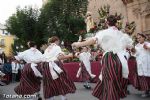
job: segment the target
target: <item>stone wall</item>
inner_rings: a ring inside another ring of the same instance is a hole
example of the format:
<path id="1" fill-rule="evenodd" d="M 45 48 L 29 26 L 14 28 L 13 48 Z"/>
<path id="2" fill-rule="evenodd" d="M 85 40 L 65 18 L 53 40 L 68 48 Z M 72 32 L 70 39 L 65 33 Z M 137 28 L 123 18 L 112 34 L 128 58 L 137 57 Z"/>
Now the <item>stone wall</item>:
<path id="1" fill-rule="evenodd" d="M 137 26 L 136 25 L 136 29 L 135 33 L 139 32 L 150 33 L 150 0 L 130 0 L 132 1 L 128 0 L 129 1 L 131 1 L 126 3 L 128 4 L 123 3 L 123 0 L 89 0 L 88 11 L 92 12 L 93 17 L 95 22 L 99 21 L 98 20 L 98 12 L 97 12 L 100 7 L 104 5 L 110 5 L 110 14 L 114 14 L 116 11 L 119 15 L 120 12 L 124 17 L 123 20 L 124 26 L 126 22 L 130 22 L 135 21 Z"/>

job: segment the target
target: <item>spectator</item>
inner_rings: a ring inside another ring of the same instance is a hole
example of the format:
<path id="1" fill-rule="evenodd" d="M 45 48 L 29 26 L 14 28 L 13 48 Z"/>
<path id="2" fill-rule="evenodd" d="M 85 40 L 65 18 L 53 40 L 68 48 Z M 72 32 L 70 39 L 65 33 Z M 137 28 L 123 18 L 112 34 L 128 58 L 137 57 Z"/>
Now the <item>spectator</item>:
<path id="1" fill-rule="evenodd" d="M 12 70 L 12 82 L 15 82 L 16 80 L 16 76 L 17 78 L 18 71 L 20 67 L 20 64 L 17 62 L 13 62 L 15 61 L 11 62 Z"/>

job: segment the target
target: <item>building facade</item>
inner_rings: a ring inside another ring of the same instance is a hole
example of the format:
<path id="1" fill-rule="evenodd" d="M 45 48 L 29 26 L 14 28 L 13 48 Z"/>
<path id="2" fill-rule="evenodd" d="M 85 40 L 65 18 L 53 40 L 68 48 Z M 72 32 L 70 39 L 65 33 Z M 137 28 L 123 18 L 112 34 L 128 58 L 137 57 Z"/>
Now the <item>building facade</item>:
<path id="1" fill-rule="evenodd" d="M 6 30 L 6 27 L 4 25 L 0 24 L 0 53 L 4 52 L 8 58 L 9 57 L 12 56 L 12 45 L 14 42 L 15 37 L 14 36 L 9 34 Z"/>
<path id="2" fill-rule="evenodd" d="M 91 12 L 92 12 L 94 20 L 97 22 L 99 18 L 97 17 L 99 16 L 98 13 L 98 9 L 103 6 L 108 4 L 110 7 L 110 14 L 115 14 L 117 12 L 119 14 L 121 13 L 123 16 L 124 17 L 123 20 L 124 26 L 126 22 L 130 22 L 135 21 L 136 25 L 136 28 L 135 33 L 142 32 L 147 33 L 145 34 L 150 34 L 150 0 L 89 0 L 88 10 Z"/>

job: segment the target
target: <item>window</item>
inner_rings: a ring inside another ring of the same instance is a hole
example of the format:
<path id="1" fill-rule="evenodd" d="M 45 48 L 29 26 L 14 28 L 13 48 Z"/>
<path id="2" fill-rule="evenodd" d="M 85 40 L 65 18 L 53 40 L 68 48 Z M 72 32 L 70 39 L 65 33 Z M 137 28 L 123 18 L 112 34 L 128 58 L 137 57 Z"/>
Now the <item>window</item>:
<path id="1" fill-rule="evenodd" d="M 2 39 L 0 41 L 0 46 L 5 46 L 5 41 L 6 40 Z"/>

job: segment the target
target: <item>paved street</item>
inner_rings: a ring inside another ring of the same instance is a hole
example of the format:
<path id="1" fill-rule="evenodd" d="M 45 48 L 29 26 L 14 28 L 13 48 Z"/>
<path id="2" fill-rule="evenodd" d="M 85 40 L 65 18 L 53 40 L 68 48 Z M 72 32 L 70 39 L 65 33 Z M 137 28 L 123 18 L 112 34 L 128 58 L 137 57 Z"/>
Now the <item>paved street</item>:
<path id="1" fill-rule="evenodd" d="M 77 90 L 75 94 L 71 94 L 67 95 L 68 100 L 99 100 L 97 99 L 91 95 L 92 90 L 88 90 L 84 89 L 82 83 L 75 83 L 77 88 Z M 0 98 L 0 100 L 9 100 L 4 98 L 3 99 L 4 94 L 15 94 L 13 90 L 14 88 L 18 83 L 12 83 L 6 86 L 0 86 L 0 95 L 1 93 Z M 140 96 L 141 92 L 139 92 L 136 90 L 131 86 L 129 86 L 129 91 L 130 89 L 131 94 L 126 97 L 128 98 L 122 99 L 120 100 L 150 100 L 150 97 L 146 98 L 141 98 Z M 56 97 L 55 100 L 60 100 L 60 97 Z M 17 99 L 8 99 L 11 100 L 19 100 Z M 94 85 L 96 84 L 92 84 L 92 87 L 96 86 Z M 26 99 L 22 99 L 20 100 L 24 100 Z M 36 100 L 35 98 L 34 100 Z"/>

